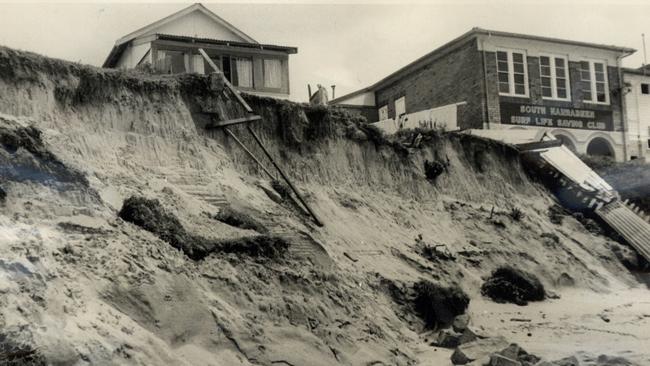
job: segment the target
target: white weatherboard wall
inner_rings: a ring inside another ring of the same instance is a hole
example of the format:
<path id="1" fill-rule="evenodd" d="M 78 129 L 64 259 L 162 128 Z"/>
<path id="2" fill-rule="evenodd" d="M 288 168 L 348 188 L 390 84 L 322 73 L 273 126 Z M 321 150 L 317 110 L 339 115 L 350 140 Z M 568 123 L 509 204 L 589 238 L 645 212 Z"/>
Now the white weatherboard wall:
<path id="1" fill-rule="evenodd" d="M 157 33 L 202 38 L 207 38 L 231 41 L 246 42 L 245 40 L 225 27 L 218 24 L 205 14 L 199 11 L 194 11 L 173 21 L 151 30 L 145 35 Z"/>
<path id="2" fill-rule="evenodd" d="M 125 50 L 121 57 L 116 64 L 116 68 L 121 68 L 123 69 L 136 67 L 138 64 L 151 48 L 151 43 L 145 43 L 135 46 L 128 46 Z M 147 61 L 151 62 L 150 57 Z"/>
<path id="3" fill-rule="evenodd" d="M 371 91 L 359 94 L 343 99 L 337 101 L 334 105 L 344 105 L 367 106 L 375 106 L 375 93 Z"/>
<path id="4" fill-rule="evenodd" d="M 628 154 L 631 156 L 636 156 L 640 158 L 645 158 L 646 162 L 650 162 L 650 150 L 648 141 L 650 137 L 650 94 L 643 94 L 641 91 L 641 84 L 646 84 L 650 85 L 650 75 L 646 76 L 628 73 L 624 73 L 624 81 L 630 84 L 630 90 L 625 96 L 627 124 L 628 130 Z"/>
<path id="5" fill-rule="evenodd" d="M 466 103 L 457 103 L 435 108 L 412 113 L 404 115 L 399 120 L 389 119 L 383 120 L 372 124 L 380 129 L 387 135 L 393 134 L 402 129 L 442 129 L 447 131 L 458 130 L 457 117 L 457 106 Z"/>

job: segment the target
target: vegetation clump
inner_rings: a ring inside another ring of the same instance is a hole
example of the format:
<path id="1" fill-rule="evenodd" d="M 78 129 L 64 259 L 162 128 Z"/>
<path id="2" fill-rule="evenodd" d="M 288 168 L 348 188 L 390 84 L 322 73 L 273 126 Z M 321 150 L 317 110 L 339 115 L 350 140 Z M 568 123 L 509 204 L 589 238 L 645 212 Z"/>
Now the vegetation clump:
<path id="1" fill-rule="evenodd" d="M 267 228 L 261 223 L 248 214 L 234 210 L 232 207 L 228 206 L 221 209 L 214 217 L 217 220 L 224 223 L 238 228 L 252 230 L 256 231 L 260 233 L 264 233 L 268 232 Z"/>
<path id="2" fill-rule="evenodd" d="M 433 161 L 425 160 L 424 165 L 424 170 L 426 178 L 431 182 L 435 182 L 436 180 L 442 173 L 447 171 L 448 167 L 448 163 L 443 162 L 439 161 Z"/>
<path id="3" fill-rule="evenodd" d="M 45 358 L 37 351 L 39 350 L 32 345 L 33 340 L 30 332 L 23 329 L 18 330 L 4 331 L 0 334 L 0 365 L 7 365 L 40 366 L 44 366 L 49 364 Z M 27 342 L 17 340 L 20 338 L 25 338 L 25 333 L 29 334 Z"/>
<path id="4" fill-rule="evenodd" d="M 528 304 L 531 301 L 541 301 L 545 299 L 546 295 L 544 287 L 537 277 L 530 273 L 508 266 L 503 266 L 494 271 L 487 281 L 482 285 L 481 290 L 482 295 L 488 297 L 494 301 L 500 303 L 512 303 L 523 306 Z"/>
<path id="5" fill-rule="evenodd" d="M 525 216 L 522 210 L 516 207 L 512 207 L 508 215 L 509 215 L 512 220 L 517 222 L 521 221 L 524 217 Z"/>
<path id="6" fill-rule="evenodd" d="M 465 313 L 470 301 L 469 296 L 458 286 L 445 287 L 426 280 L 422 280 L 414 284 L 413 289 L 415 293 L 414 305 L 416 313 L 424 320 L 425 326 L 429 329 L 435 329 L 451 325 L 455 317 L 461 314 Z"/>
<path id="7" fill-rule="evenodd" d="M 152 200 L 141 197 L 131 196 L 125 201 L 119 213 L 119 217 L 140 227 L 152 233 L 175 248 L 180 250 L 193 260 L 200 260 L 215 252 L 241 254 L 259 258 L 278 258 L 284 255 L 289 245 L 287 241 L 280 237 L 264 235 L 251 236 L 232 239 L 210 239 L 188 233 L 177 218 L 172 214 L 166 212 L 158 200 Z"/>
<path id="8" fill-rule="evenodd" d="M 562 207 L 556 204 L 549 207 L 548 214 L 549 219 L 552 223 L 557 225 L 561 225 L 565 216 L 567 215 L 567 211 Z"/>

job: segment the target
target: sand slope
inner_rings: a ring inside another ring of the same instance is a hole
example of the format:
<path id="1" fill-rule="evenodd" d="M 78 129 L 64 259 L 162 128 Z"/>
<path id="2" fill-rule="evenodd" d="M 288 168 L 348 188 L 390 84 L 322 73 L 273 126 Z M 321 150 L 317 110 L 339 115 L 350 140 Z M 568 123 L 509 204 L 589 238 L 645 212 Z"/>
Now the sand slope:
<path id="1" fill-rule="evenodd" d="M 568 216 L 560 226 L 550 222 L 547 213 L 555 199 L 525 175 L 515 154 L 506 147 L 457 136 L 439 136 L 407 154 L 391 146 L 349 136 L 349 117 L 250 97 L 250 101 L 266 120 L 253 126 L 326 223 L 319 229 L 289 203 L 276 203 L 265 193 L 271 182 L 223 132 L 204 130 L 209 106 L 225 116 L 237 113 L 231 102 L 217 96 L 219 90 L 200 77 L 164 78 L 109 72 L 0 48 L 0 127 L 11 132 L 32 124 L 43 133 L 44 146 L 68 169 L 48 180 L 39 175 L 4 175 L 0 185 L 8 194 L 0 215 L 0 325 L 16 349 L 28 345 L 52 364 L 179 365 L 376 365 L 449 364 L 450 351 L 428 347 L 420 320 L 390 288 L 408 288 L 421 278 L 445 284 L 458 283 L 471 297 L 472 324 L 490 335 L 502 334 L 549 360 L 577 353 L 591 363 L 599 353 L 623 356 L 640 364 L 650 363 L 645 329 L 650 311 L 648 294 L 612 254 L 613 241 L 590 233 Z M 213 238 L 234 238 L 255 233 L 218 222 L 210 217 L 227 205 L 255 217 L 273 233 L 284 235 L 293 244 L 286 259 L 264 260 L 234 255 L 212 255 L 197 263 L 151 234 L 116 217 L 123 199 L 134 194 L 157 199 L 193 233 Z M 479 296 L 482 279 L 501 264 L 511 264 L 535 273 L 560 298 L 524 307 L 494 304 Z M 49 169 L 42 159 L 23 148 L 1 155 L 5 164 Z M 431 261 L 420 255 L 419 235 L 425 243 L 444 245 L 456 261 Z M 449 159 L 450 169 L 433 184 L 424 177 L 424 160 Z M 507 215 L 514 206 L 525 214 L 520 222 Z M 233 128 L 246 144 L 253 146 L 243 128 Z M 86 178 L 60 183 L 78 173 Z M 531 319 L 522 323 L 510 318 Z"/>

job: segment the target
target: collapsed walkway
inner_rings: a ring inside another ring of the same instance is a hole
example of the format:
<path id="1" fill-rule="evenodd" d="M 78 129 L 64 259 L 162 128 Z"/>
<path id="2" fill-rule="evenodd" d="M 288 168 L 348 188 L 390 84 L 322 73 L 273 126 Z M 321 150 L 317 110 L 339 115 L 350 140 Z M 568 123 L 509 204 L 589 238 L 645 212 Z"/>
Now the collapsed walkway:
<path id="1" fill-rule="evenodd" d="M 569 149 L 553 136 L 542 131 L 517 131 L 516 136 L 512 134 L 506 137 L 498 136 L 501 131 L 489 130 L 471 130 L 470 133 L 486 138 L 498 140 L 515 145 L 521 152 L 526 160 L 533 165 L 551 187 L 562 203 L 573 211 L 587 212 L 592 213 L 600 218 L 623 238 L 643 257 L 650 262 L 650 224 L 646 214 L 634 205 L 622 200 L 618 192 L 601 177 L 584 163 Z"/>

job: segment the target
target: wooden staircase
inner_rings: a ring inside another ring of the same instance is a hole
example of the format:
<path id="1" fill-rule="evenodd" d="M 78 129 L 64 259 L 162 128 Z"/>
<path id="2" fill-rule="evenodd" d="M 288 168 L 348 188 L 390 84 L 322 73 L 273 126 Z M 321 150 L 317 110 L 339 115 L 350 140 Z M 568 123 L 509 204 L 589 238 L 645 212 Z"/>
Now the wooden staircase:
<path id="1" fill-rule="evenodd" d="M 322 244 L 312 237 L 309 233 L 305 232 L 278 226 L 270 229 L 271 235 L 279 236 L 285 239 L 289 244 L 289 252 L 292 256 L 309 259 L 314 264 L 327 267 L 333 264 L 332 260 Z"/>
<path id="2" fill-rule="evenodd" d="M 173 184 L 182 191 L 187 194 L 212 205 L 219 208 L 229 205 L 229 202 L 221 190 L 213 184 L 211 184 L 211 180 L 206 177 L 199 174 L 183 173 L 177 173 L 179 174 L 167 176 L 167 181 Z"/>

